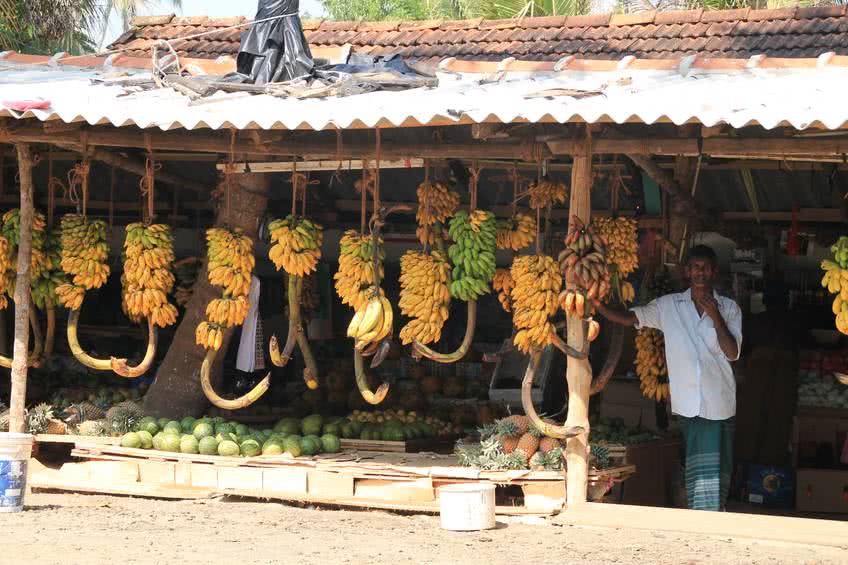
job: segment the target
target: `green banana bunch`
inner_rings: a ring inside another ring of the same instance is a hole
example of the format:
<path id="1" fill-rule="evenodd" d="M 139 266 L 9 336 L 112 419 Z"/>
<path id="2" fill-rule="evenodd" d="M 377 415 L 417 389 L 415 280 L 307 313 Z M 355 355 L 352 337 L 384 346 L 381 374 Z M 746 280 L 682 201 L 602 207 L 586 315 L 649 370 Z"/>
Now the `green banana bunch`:
<path id="1" fill-rule="evenodd" d="M 470 302 L 491 291 L 489 284 L 495 273 L 495 257 L 497 234 L 497 227 L 494 213 L 476 210 L 470 214 L 465 211 L 457 212 L 449 222 L 449 235 L 455 243 L 448 247 L 448 255 L 454 266 L 451 275 L 452 281 L 449 288 L 451 297 Z"/>
<path id="2" fill-rule="evenodd" d="M 841 236 L 837 242 L 831 247 L 831 250 L 834 254 L 834 259 L 842 269 L 848 269 L 848 236 Z"/>

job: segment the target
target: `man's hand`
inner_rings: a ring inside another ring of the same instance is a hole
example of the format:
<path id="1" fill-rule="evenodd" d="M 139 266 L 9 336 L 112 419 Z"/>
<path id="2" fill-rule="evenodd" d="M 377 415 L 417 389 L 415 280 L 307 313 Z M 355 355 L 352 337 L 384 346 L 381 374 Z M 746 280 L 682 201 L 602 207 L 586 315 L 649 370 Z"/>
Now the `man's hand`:
<path id="1" fill-rule="evenodd" d="M 715 322 L 721 318 L 718 303 L 713 295 L 703 295 L 696 298 L 696 303 L 707 316 Z"/>

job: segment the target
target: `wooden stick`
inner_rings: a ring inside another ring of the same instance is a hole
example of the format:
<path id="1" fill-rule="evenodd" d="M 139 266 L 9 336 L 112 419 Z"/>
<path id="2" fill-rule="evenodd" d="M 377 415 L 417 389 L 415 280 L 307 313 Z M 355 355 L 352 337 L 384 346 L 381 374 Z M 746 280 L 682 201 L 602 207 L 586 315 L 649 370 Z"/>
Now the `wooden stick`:
<path id="1" fill-rule="evenodd" d="M 567 505 L 569 509 L 587 502 L 588 486 L 588 462 L 589 452 L 588 437 L 590 428 L 588 415 L 589 399 L 592 380 L 592 370 L 588 359 L 577 359 L 568 355 L 566 372 L 569 394 L 568 411 L 565 426 L 583 428 L 585 432 L 566 441 L 567 481 Z M 569 230 L 577 219 L 587 226 L 590 222 L 591 208 L 592 170 L 592 141 L 590 132 L 587 126 L 584 136 L 575 145 L 571 184 L 570 207 L 571 220 Z M 585 350 L 587 343 L 583 320 L 574 316 L 569 316 L 567 320 L 567 345 L 579 351 Z M 569 288 L 573 288 L 574 282 L 567 279 L 566 283 Z"/>
<path id="2" fill-rule="evenodd" d="M 15 306 L 15 335 L 11 373 L 10 432 L 26 433 L 25 413 L 28 359 L 30 290 L 33 214 L 34 216 L 32 171 L 33 167 L 33 159 L 30 146 L 26 144 L 17 144 L 18 161 L 20 180 L 20 229 L 16 284 L 14 296 Z"/>

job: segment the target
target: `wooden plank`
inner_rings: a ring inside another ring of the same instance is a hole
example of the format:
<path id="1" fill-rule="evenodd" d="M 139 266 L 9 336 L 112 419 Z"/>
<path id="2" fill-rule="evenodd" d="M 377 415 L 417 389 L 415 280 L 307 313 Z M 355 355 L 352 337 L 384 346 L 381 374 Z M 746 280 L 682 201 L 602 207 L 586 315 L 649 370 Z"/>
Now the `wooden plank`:
<path id="1" fill-rule="evenodd" d="M 120 445 L 120 438 L 104 437 L 86 436 L 47 434 L 38 434 L 33 437 L 36 443 L 50 443 L 87 444 Z"/>
<path id="2" fill-rule="evenodd" d="M 201 488 L 216 489 L 218 486 L 218 468 L 211 465 L 196 464 L 188 463 L 191 467 L 191 486 Z"/>
<path id="3" fill-rule="evenodd" d="M 354 497 L 354 478 L 349 475 L 315 470 L 308 471 L 307 488 L 310 495 L 325 497 Z"/>
<path id="4" fill-rule="evenodd" d="M 263 484 L 263 469 L 244 467 L 218 467 L 218 488 L 222 490 L 262 490 Z"/>
<path id="5" fill-rule="evenodd" d="M 562 508 L 566 500 L 566 485 L 564 480 L 553 482 L 528 483 L 522 486 L 524 497 L 524 506 L 529 510 L 552 511 L 557 511 Z"/>
<path id="6" fill-rule="evenodd" d="M 168 462 L 149 461 L 139 460 L 136 464 L 138 468 L 140 482 L 167 485 L 176 485 L 176 464 Z"/>
<path id="7" fill-rule="evenodd" d="M 134 483 L 138 482 L 140 476 L 138 463 L 131 461 L 89 461 L 85 463 L 88 466 L 89 480 L 96 484 L 107 484 L 116 483 L 121 484 Z"/>
<path id="8" fill-rule="evenodd" d="M 409 481 L 366 479 L 355 480 L 355 497 L 365 498 L 373 500 L 385 500 L 398 503 L 407 502 L 431 502 L 437 500 L 432 480 L 428 477 Z"/>
<path id="9" fill-rule="evenodd" d="M 266 493 L 282 494 L 280 493 L 306 495 L 308 492 L 308 471 L 304 469 L 292 468 L 275 468 L 273 469 L 264 469 L 262 491 Z"/>

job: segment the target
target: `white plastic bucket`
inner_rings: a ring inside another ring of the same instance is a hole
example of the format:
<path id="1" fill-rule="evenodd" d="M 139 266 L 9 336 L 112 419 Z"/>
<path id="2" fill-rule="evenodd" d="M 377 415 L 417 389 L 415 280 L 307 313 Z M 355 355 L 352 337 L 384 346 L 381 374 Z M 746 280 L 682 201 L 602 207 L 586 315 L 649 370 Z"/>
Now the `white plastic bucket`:
<path id="1" fill-rule="evenodd" d="M 29 434 L 18 433 L 0 432 L 0 512 L 20 512 L 23 508 L 26 487 L 27 465 L 31 454 L 33 442 L 33 436 Z"/>
<path id="2" fill-rule="evenodd" d="M 495 486 L 487 483 L 461 483 L 439 487 L 441 527 L 446 530 L 457 531 L 474 531 L 496 528 L 495 509 Z"/>

